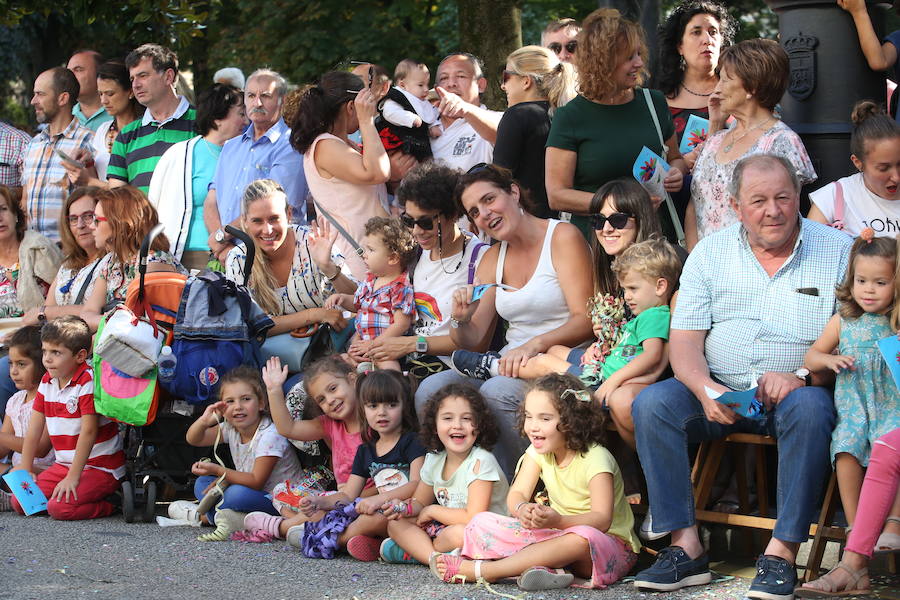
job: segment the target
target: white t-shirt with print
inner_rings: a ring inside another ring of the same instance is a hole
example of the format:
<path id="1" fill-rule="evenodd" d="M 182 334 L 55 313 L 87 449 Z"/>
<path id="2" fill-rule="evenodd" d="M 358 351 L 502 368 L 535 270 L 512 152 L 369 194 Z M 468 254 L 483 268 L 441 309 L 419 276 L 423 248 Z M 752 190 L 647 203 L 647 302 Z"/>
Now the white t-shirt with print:
<path id="1" fill-rule="evenodd" d="M 286 438 L 280 435 L 269 417 L 264 416 L 260 422 L 256 434 L 248 443 L 242 443 L 239 432 L 227 422 L 222 422 L 222 437 L 228 444 L 236 470 L 243 472 L 252 472 L 256 458 L 274 456 L 279 459 L 262 489 L 266 492 L 271 493 L 276 484 L 283 483 L 289 479 L 295 481 L 299 480 L 303 475 L 303 470 L 295 451 Z"/>
<path id="2" fill-rule="evenodd" d="M 900 233 L 900 200 L 887 200 L 873 193 L 865 186 L 862 173 L 857 173 L 851 176 L 839 179 L 844 196 L 844 226 L 843 231 L 856 238 L 865 227 L 871 227 L 877 236 L 886 236 L 893 237 Z M 835 218 L 835 208 L 836 182 L 833 182 L 809 194 L 811 202 L 817 206 L 830 224 Z"/>
<path id="3" fill-rule="evenodd" d="M 420 478 L 422 482 L 433 487 L 435 497 L 439 505 L 450 508 L 463 508 L 467 506 L 469 485 L 476 480 L 482 480 L 494 482 L 488 511 L 503 515 L 507 514 L 506 498 L 508 491 L 508 482 L 493 454 L 477 446 L 473 446 L 468 456 L 448 479 L 444 479 L 442 475 L 448 452 L 428 453 L 420 472 Z"/>
<path id="4" fill-rule="evenodd" d="M 431 147 L 434 158 L 445 162 L 448 166 L 466 171 L 476 164 L 492 162 L 493 150 L 493 145 L 479 135 L 469 123 L 463 118 L 458 118 L 448 127 L 444 128 L 441 136 L 431 139 Z M 502 112 L 487 111 L 499 117 Z M 485 106 L 481 105 L 482 109 L 487 110 Z"/>

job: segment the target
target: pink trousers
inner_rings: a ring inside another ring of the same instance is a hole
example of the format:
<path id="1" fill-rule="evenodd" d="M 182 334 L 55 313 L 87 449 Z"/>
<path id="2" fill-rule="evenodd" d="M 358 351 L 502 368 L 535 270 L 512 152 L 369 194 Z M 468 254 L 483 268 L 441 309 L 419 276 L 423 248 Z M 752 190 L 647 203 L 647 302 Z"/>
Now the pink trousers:
<path id="1" fill-rule="evenodd" d="M 860 495 L 856 519 L 845 549 L 871 558 L 875 544 L 893 505 L 900 480 L 900 427 L 877 439 L 873 444 L 869 463 Z"/>

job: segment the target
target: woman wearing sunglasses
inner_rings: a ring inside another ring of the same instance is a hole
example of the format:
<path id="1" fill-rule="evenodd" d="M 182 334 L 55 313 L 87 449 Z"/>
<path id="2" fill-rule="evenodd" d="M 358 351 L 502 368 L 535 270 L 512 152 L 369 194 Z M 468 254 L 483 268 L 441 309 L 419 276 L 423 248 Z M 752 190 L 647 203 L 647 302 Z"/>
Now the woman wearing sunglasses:
<path id="1" fill-rule="evenodd" d="M 576 96 L 574 68 L 570 64 L 560 61 L 549 49 L 539 46 L 526 46 L 515 51 L 509 55 L 502 75 L 502 87 L 507 96 L 508 107 L 499 123 L 492 163 L 510 170 L 516 180 L 520 182 L 527 192 L 535 210 L 535 215 L 543 218 L 558 217 L 558 213 L 550 210 L 547 199 L 544 175 L 545 146 L 550 129 L 551 117 L 555 109 L 563 105 Z"/>
<path id="2" fill-rule="evenodd" d="M 429 161 L 414 168 L 404 177 L 395 195 L 403 209 L 401 220 L 411 231 L 421 250 L 418 260 L 410 271 L 417 307 L 413 335 L 378 339 L 372 342 L 370 350 L 371 359 L 377 361 L 396 360 L 408 355 L 407 366 L 411 375 L 420 380 L 449 368 L 449 357 L 458 347 L 450 337 L 450 316 L 453 292 L 458 288 L 472 283 L 479 263 L 488 246 L 458 226 L 462 211 L 453 196 L 460 172 L 443 164 Z"/>
<path id="3" fill-rule="evenodd" d="M 506 344 L 501 348 L 493 371 L 478 364 L 466 366 L 454 364 L 454 370 L 434 375 L 422 382 L 416 393 L 416 402 L 419 407 L 439 388 L 449 383 L 466 382 L 479 388 L 500 426 L 500 439 L 494 452 L 505 473 L 511 477 L 527 442 L 519 436 L 515 423 L 518 406 L 525 394 L 526 382 L 518 378 L 520 368 L 531 358 L 555 345 L 574 347 L 591 340 L 591 326 L 586 307 L 592 288 L 590 253 L 587 243 L 572 225 L 555 220 L 538 218 L 526 211 L 522 189 L 505 169 L 483 164 L 472 168 L 457 184 L 455 196 L 468 217 L 478 228 L 499 242 L 487 250 L 477 269 L 476 282 L 489 287 L 479 297 L 473 284 L 454 290 L 450 318 L 450 335 L 454 345 L 469 351 L 481 351 L 491 337 L 497 318 L 504 319 L 508 324 L 505 333 Z M 479 356 L 497 356 L 490 353 Z"/>
<path id="4" fill-rule="evenodd" d="M 138 274 L 139 251 L 142 242 L 151 229 L 159 223 L 157 212 L 141 191 L 132 186 L 125 185 L 117 188 L 99 190 L 95 196 L 96 202 L 93 220 L 93 235 L 97 250 L 107 253 L 99 263 L 94 287 L 85 304 L 81 316 L 95 332 L 103 314 L 125 299 L 128 286 Z M 148 255 L 147 271 L 183 271 L 182 267 L 169 251 L 170 244 L 164 233 L 160 233 L 152 242 Z"/>

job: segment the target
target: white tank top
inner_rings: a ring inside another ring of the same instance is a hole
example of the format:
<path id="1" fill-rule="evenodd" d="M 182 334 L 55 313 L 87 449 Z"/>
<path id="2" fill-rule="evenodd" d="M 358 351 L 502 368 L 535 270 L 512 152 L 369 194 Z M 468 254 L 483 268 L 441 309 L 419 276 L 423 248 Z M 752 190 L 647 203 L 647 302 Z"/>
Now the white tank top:
<path id="1" fill-rule="evenodd" d="M 501 356 L 508 350 L 522 345 L 532 338 L 562 326 L 570 317 L 564 294 L 560 286 L 557 274 L 553 266 L 551 248 L 554 228 L 561 221 L 550 219 L 547 228 L 537 266 L 531 277 L 523 287 L 515 291 L 508 291 L 498 287 L 496 293 L 495 305 L 497 313 L 510 323 L 506 334 L 507 344 L 500 350 Z M 502 284 L 504 266 L 508 242 L 501 242 L 496 271 L 496 281 Z"/>

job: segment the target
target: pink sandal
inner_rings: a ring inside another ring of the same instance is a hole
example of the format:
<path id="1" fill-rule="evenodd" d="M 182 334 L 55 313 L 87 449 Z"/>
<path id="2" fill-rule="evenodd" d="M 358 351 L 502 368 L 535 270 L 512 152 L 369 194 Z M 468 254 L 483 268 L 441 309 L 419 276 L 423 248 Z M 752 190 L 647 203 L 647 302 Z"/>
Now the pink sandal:
<path id="1" fill-rule="evenodd" d="M 429 559 L 429 567 L 432 573 L 439 579 L 446 583 L 467 583 L 467 577 L 459 574 L 459 568 L 464 559 L 457 555 L 434 552 Z M 474 565 L 476 582 L 482 580 L 481 573 L 481 560 L 475 560 Z M 442 577 L 437 567 L 437 559 L 440 555 L 444 557 L 445 572 Z"/>

